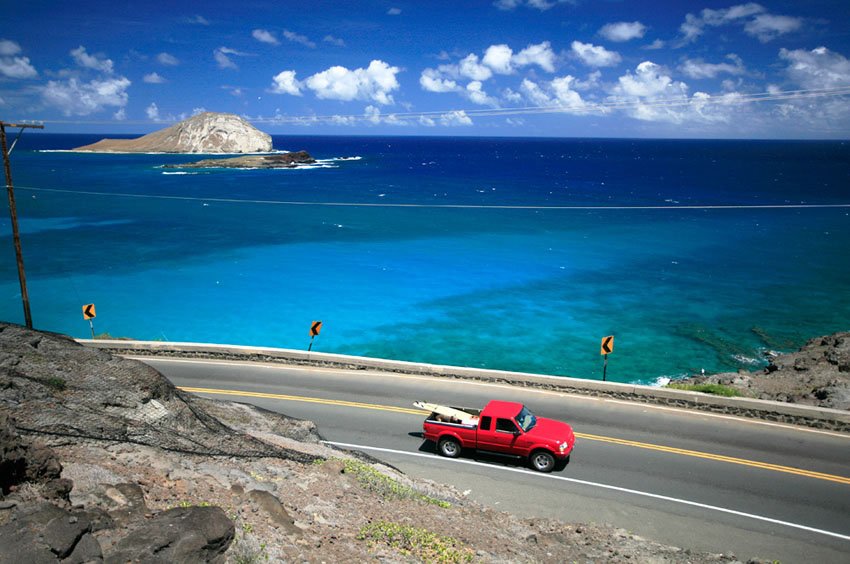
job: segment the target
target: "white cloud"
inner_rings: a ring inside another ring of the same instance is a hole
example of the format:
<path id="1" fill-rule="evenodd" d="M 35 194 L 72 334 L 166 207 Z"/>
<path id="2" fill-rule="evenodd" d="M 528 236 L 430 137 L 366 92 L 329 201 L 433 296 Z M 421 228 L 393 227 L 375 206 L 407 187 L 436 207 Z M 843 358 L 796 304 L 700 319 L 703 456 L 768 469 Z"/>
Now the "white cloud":
<path id="1" fill-rule="evenodd" d="M 831 51 L 825 47 L 820 47 L 810 51 L 781 49 L 779 55 L 783 60 L 788 61 L 787 74 L 795 83 L 806 89 L 814 89 L 833 88 L 850 86 L 850 60 L 838 53 Z"/>
<path id="2" fill-rule="evenodd" d="M 396 15 L 400 15 L 403 11 L 399 8 L 395 7 L 392 7 L 387 10 L 387 14 L 395 16 Z"/>
<path id="3" fill-rule="evenodd" d="M 576 90 L 590 90 L 599 86 L 599 82 L 602 75 L 601 71 L 597 70 L 592 72 L 588 75 L 586 80 L 582 81 L 575 79 L 572 84 Z"/>
<path id="4" fill-rule="evenodd" d="M 364 118 L 371 123 L 376 125 L 383 123 L 389 125 L 409 125 L 406 121 L 398 118 L 395 114 L 383 115 L 378 107 L 370 105 L 364 109 Z"/>
<path id="5" fill-rule="evenodd" d="M 452 92 L 459 91 L 460 88 L 457 83 L 453 80 L 443 78 L 438 70 L 427 68 L 422 73 L 420 77 L 420 86 L 427 91 L 439 93 Z"/>
<path id="6" fill-rule="evenodd" d="M 652 50 L 657 50 L 666 46 L 666 42 L 660 39 L 656 39 L 651 43 L 644 46 L 643 49 Z"/>
<path id="7" fill-rule="evenodd" d="M 787 16 L 766 14 L 760 14 L 745 25 L 745 32 L 758 38 L 762 43 L 766 43 L 783 34 L 795 31 L 802 26 L 802 19 Z"/>
<path id="8" fill-rule="evenodd" d="M 272 93 L 287 94 L 301 96 L 302 84 L 295 78 L 296 72 L 294 71 L 282 71 L 273 77 Z"/>
<path id="9" fill-rule="evenodd" d="M 478 56 L 474 54 L 469 54 L 468 56 L 461 60 L 457 66 L 457 72 L 460 76 L 480 81 L 489 79 L 493 74 L 491 69 L 487 66 L 480 64 Z"/>
<path id="10" fill-rule="evenodd" d="M 38 73 L 31 63 L 28 57 L 13 56 L 0 56 L 0 75 L 10 78 L 19 79 L 33 78 L 38 76 Z"/>
<path id="11" fill-rule="evenodd" d="M 159 111 L 156 103 L 152 103 L 145 109 L 148 119 L 155 121 L 159 121 L 160 119 Z"/>
<path id="12" fill-rule="evenodd" d="M 559 4 L 563 4 L 567 3 L 571 4 L 575 4 L 577 0 L 495 0 L 493 4 L 500 10 L 509 11 L 514 9 L 522 5 L 542 11 L 547 10 Z"/>
<path id="13" fill-rule="evenodd" d="M 84 46 L 80 46 L 70 52 L 75 62 L 80 66 L 91 69 L 100 71 L 109 74 L 113 73 L 113 63 L 110 59 L 100 58 L 98 56 L 88 54 Z"/>
<path id="14" fill-rule="evenodd" d="M 571 45 L 573 53 L 585 64 L 592 67 L 600 67 L 615 66 L 621 62 L 621 56 L 616 52 L 607 50 L 603 47 L 577 41 L 573 41 Z"/>
<path id="15" fill-rule="evenodd" d="M 258 41 L 269 44 L 274 45 L 279 45 L 279 41 L 272 32 L 268 31 L 264 29 L 254 29 L 252 32 L 252 37 Z"/>
<path id="16" fill-rule="evenodd" d="M 483 90 L 482 83 L 479 81 L 471 81 L 466 87 L 466 95 L 473 103 L 481 105 L 487 105 L 495 107 L 498 107 L 498 101 L 494 98 L 486 94 Z"/>
<path id="17" fill-rule="evenodd" d="M 482 59 L 472 52 L 455 64 L 440 65 L 437 69 L 428 68 L 421 72 L 420 84 L 424 90 L 434 92 L 457 92 L 469 96 L 469 90 L 458 85 L 458 79 L 469 79 L 474 82 L 482 82 L 491 78 L 494 73 L 506 75 L 514 73 L 520 67 L 536 65 L 549 72 L 554 72 L 555 55 L 548 41 L 537 44 L 531 44 L 515 55 L 509 45 L 501 44 L 492 45 L 487 48 Z M 471 95 L 477 100 L 483 100 L 479 93 L 475 92 Z"/>
<path id="18" fill-rule="evenodd" d="M 423 116 L 420 116 L 418 120 L 419 124 L 428 127 L 432 127 L 436 126 L 436 122 L 431 117 Z"/>
<path id="19" fill-rule="evenodd" d="M 324 42 L 341 47 L 345 47 L 346 45 L 345 41 L 341 38 L 337 38 L 331 35 L 326 35 L 323 39 Z"/>
<path id="20" fill-rule="evenodd" d="M 548 40 L 541 43 L 530 45 L 513 57 L 512 62 L 518 66 L 527 66 L 535 64 L 547 72 L 554 72 L 554 67 L 555 55 Z"/>
<path id="21" fill-rule="evenodd" d="M 756 38 L 765 43 L 779 36 L 796 30 L 802 27 L 804 19 L 781 15 L 770 14 L 764 6 L 751 2 L 720 10 L 708 9 L 703 9 L 698 16 L 690 13 L 686 15 L 685 22 L 679 27 L 683 37 L 682 43 L 688 43 L 695 40 L 704 33 L 705 27 L 716 27 L 733 24 L 744 24 L 744 32 Z"/>
<path id="22" fill-rule="evenodd" d="M 335 115 L 330 118 L 330 123 L 334 125 L 350 126 L 354 126 L 357 122 L 357 118 L 353 116 L 347 116 Z"/>
<path id="23" fill-rule="evenodd" d="M 305 36 L 288 30 L 284 30 L 283 35 L 288 41 L 300 44 L 305 46 L 309 48 L 315 48 L 316 44 Z"/>
<path id="24" fill-rule="evenodd" d="M 514 91 L 510 88 L 505 88 L 502 92 L 502 98 L 507 101 L 514 104 L 519 104 L 522 100 L 522 95 L 519 93 Z"/>
<path id="25" fill-rule="evenodd" d="M 179 65 L 179 60 L 174 56 L 166 52 L 162 52 L 157 55 L 157 61 L 161 64 L 168 66 L 175 66 Z"/>
<path id="26" fill-rule="evenodd" d="M 622 105 L 625 112 L 634 118 L 646 121 L 664 121 L 680 123 L 686 118 L 680 106 L 688 103 L 688 88 L 685 83 L 674 81 L 662 67 L 650 61 L 644 61 L 636 67 L 634 74 L 629 71 L 618 79 L 617 85 L 612 88 L 609 102 Z"/>
<path id="27" fill-rule="evenodd" d="M 245 56 L 248 54 L 226 47 L 220 47 L 215 49 L 213 53 L 215 59 L 219 67 L 223 69 L 238 69 L 238 66 L 231 60 L 230 55 L 237 56 Z"/>
<path id="28" fill-rule="evenodd" d="M 725 73 L 735 75 L 740 75 L 745 74 L 746 70 L 740 57 L 734 54 L 727 55 L 727 57 L 732 63 L 707 63 L 699 59 L 688 59 L 680 66 L 680 70 L 689 78 L 698 79 L 714 78 L 720 74 Z"/>
<path id="29" fill-rule="evenodd" d="M 520 88 L 530 102 L 537 106 L 552 108 L 558 108 L 565 113 L 582 114 L 586 113 L 592 107 L 581 98 L 580 94 L 574 90 L 575 78 L 570 75 L 557 78 L 547 83 L 539 84 L 528 79 L 524 79 Z"/>
<path id="30" fill-rule="evenodd" d="M 186 19 L 187 24 L 188 23 L 207 26 L 211 23 L 204 17 L 200 15 L 196 15 Z"/>
<path id="31" fill-rule="evenodd" d="M 701 11 L 700 16 L 696 16 L 690 13 L 686 15 L 686 21 L 679 27 L 685 43 L 696 40 L 703 33 L 706 26 L 716 27 L 735 22 L 767 11 L 764 7 L 756 3 L 747 3 L 720 10 L 704 9 Z"/>
<path id="32" fill-rule="evenodd" d="M 55 107 L 62 111 L 64 115 L 87 115 L 101 110 L 108 106 L 120 108 L 126 106 L 128 99 L 127 88 L 131 85 L 131 81 L 124 77 L 112 77 L 105 79 L 94 80 L 84 83 L 72 78 L 67 81 L 49 81 L 47 85 L 41 88 L 42 98 L 47 105 Z"/>
<path id="33" fill-rule="evenodd" d="M 494 72 L 498 74 L 510 74 L 514 71 L 512 63 L 513 51 L 508 45 L 502 44 L 498 45 L 492 45 L 487 49 L 481 62 L 488 67 Z"/>
<path id="34" fill-rule="evenodd" d="M 113 114 L 113 119 L 117 120 L 118 121 L 122 121 L 126 120 L 126 113 L 125 108 L 121 108 Z"/>
<path id="35" fill-rule="evenodd" d="M 599 34 L 611 41 L 618 42 L 623 42 L 643 37 L 647 29 L 645 25 L 638 21 L 632 22 L 619 22 L 606 24 L 599 30 Z"/>
<path id="36" fill-rule="evenodd" d="M 469 126 L 473 124 L 472 119 L 462 110 L 457 110 L 440 115 L 440 124 L 444 126 Z"/>
<path id="37" fill-rule="evenodd" d="M 11 40 L 3 39 L 0 42 L 0 56 L 12 56 L 20 54 L 22 50 L 20 46 L 17 42 Z"/>
<path id="38" fill-rule="evenodd" d="M 167 82 L 164 78 L 157 73 L 153 72 L 148 74 L 144 75 L 143 82 L 151 84 L 161 84 Z"/>
<path id="39" fill-rule="evenodd" d="M 382 104 L 392 104 L 394 101 L 390 93 L 400 87 L 395 75 L 401 70 L 397 67 L 393 67 L 380 60 L 373 60 L 367 68 L 358 68 L 353 70 L 340 66 L 335 66 L 309 77 L 304 81 L 304 85 L 314 91 L 317 97 L 323 99 L 334 99 L 346 101 L 357 100 L 373 101 Z"/>

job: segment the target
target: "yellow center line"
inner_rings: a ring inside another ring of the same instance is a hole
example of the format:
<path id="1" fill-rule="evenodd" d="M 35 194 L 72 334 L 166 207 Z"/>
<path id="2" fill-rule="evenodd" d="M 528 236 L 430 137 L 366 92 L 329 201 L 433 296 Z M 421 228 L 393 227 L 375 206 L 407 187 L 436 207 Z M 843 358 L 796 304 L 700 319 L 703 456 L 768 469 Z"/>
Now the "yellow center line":
<path id="1" fill-rule="evenodd" d="M 846 477 L 774 464 L 685 449 L 604 436 L 576 432 L 575 436 L 582 439 L 638 448 L 735 464 L 840 483 L 850 485 L 850 477 Z M 428 415 L 429 412 L 423 410 L 367 403 L 313 397 L 265 393 L 191 387 L 179 387 L 182 391 L 215 395 L 233 395 L 238 396 L 322 404 L 416 415 Z"/>
<path id="2" fill-rule="evenodd" d="M 813 471 L 784 466 L 770 463 L 755 461 L 722 455 L 684 449 L 603 436 L 580 433 L 574 433 L 577 438 L 640 448 L 675 454 L 748 466 L 780 472 L 826 480 L 850 485 L 850 478 Z"/>

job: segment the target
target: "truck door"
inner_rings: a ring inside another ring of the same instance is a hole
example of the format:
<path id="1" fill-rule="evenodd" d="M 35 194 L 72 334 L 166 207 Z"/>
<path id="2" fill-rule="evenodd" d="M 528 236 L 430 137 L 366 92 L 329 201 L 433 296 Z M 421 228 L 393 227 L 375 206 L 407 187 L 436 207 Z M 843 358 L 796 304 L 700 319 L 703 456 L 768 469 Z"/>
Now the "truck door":
<path id="1" fill-rule="evenodd" d="M 512 453 L 517 436 L 519 436 L 519 430 L 513 421 L 507 418 L 496 418 L 494 429 L 485 430 L 479 427 L 478 440 L 478 448 L 495 452 L 508 453 Z"/>

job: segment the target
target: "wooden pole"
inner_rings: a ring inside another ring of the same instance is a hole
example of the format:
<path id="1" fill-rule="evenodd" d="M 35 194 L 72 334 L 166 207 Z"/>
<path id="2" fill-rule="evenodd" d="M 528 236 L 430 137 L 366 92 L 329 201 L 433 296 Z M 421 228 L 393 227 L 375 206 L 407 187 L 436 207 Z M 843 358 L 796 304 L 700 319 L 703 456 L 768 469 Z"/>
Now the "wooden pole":
<path id="1" fill-rule="evenodd" d="M 23 128 L 34 128 L 43 129 L 43 125 L 19 124 L 4 123 L 0 120 L 0 141 L 2 148 L 4 162 L 6 182 L 15 250 L 26 326 L 30 329 L 33 328 L 28 295 L 18 223 L 9 155 L 7 144 L 5 126 Z"/>

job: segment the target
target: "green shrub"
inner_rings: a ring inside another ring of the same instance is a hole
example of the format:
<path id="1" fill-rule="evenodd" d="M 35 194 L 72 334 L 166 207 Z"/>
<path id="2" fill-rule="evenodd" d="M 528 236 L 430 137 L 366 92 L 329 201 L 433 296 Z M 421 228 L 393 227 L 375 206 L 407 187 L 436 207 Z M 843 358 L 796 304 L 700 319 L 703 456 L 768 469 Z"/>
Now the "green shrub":
<path id="1" fill-rule="evenodd" d="M 669 388 L 688 391 L 693 391 L 716 395 L 728 397 L 735 397 L 742 396 L 742 393 L 738 390 L 732 387 L 719 384 L 695 384 L 671 383 L 666 386 Z"/>
<path id="2" fill-rule="evenodd" d="M 42 381 L 43 384 L 52 389 L 58 391 L 64 391 L 67 386 L 66 382 L 63 378 L 59 377 L 50 377 L 43 380 Z"/>
<path id="3" fill-rule="evenodd" d="M 474 552 L 461 542 L 451 537 L 442 536 L 424 529 L 385 521 L 380 521 L 362 526 L 356 539 L 369 541 L 370 545 L 384 544 L 406 555 L 412 556 L 426 562 L 434 562 L 450 564 L 472 561 Z"/>
<path id="4" fill-rule="evenodd" d="M 385 498 L 406 499 L 412 499 L 446 508 L 452 507 L 449 502 L 431 497 L 421 493 L 408 486 L 402 484 L 377 470 L 370 465 L 355 459 L 345 459 L 343 472 L 352 474 L 363 487 Z"/>

